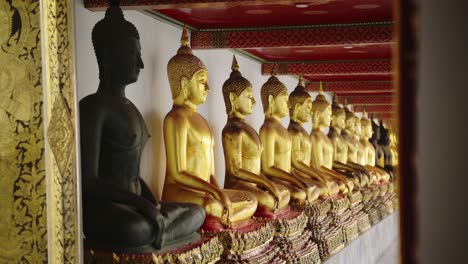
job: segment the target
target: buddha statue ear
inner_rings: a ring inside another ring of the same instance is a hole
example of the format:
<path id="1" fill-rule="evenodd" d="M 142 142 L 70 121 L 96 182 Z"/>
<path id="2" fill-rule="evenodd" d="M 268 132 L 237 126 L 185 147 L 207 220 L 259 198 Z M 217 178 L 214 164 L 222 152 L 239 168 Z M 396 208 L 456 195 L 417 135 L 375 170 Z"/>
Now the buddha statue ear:
<path id="1" fill-rule="evenodd" d="M 181 79 L 180 84 L 181 89 L 180 91 L 180 95 L 178 96 L 182 95 L 182 97 L 186 100 L 187 100 L 189 91 L 188 92 L 189 83 L 189 79 L 187 77 L 183 76 Z"/>
<path id="2" fill-rule="evenodd" d="M 268 110 L 271 115 L 273 112 L 273 105 L 274 99 L 273 95 L 269 94 L 271 95 L 268 95 Z"/>
<path id="3" fill-rule="evenodd" d="M 230 92 L 229 94 L 229 98 L 231 105 L 230 113 L 231 113 L 235 112 L 237 107 L 236 104 L 237 96 L 234 92 Z"/>

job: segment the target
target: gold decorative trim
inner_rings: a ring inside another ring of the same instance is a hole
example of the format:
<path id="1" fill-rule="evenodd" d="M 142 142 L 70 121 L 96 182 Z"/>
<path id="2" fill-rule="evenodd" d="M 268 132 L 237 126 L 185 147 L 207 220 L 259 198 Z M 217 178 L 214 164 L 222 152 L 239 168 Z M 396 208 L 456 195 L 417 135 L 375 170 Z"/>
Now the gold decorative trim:
<path id="1" fill-rule="evenodd" d="M 43 83 L 46 136 L 45 152 L 46 162 L 47 198 L 47 209 L 48 255 L 49 263 L 79 263 L 81 256 L 81 234 L 79 230 L 79 205 L 76 130 L 77 125 L 74 76 L 72 10 L 73 1 L 61 0 L 41 0 L 41 29 L 43 53 Z"/>

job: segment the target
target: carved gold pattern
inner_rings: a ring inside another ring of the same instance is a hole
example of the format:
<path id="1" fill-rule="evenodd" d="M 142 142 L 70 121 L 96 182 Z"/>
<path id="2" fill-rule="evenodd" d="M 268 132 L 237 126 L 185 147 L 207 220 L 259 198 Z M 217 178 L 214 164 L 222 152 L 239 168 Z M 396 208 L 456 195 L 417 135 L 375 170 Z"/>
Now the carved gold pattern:
<path id="1" fill-rule="evenodd" d="M 0 263 L 43 263 L 47 261 L 46 194 L 44 151 L 44 136 L 42 107 L 43 103 L 42 97 L 40 27 L 39 0 L 24 1 L 18 0 L 0 0 L 0 154 Z"/>
<path id="2" fill-rule="evenodd" d="M 134 263 L 143 264 L 170 264 L 174 263 L 181 264 L 207 264 L 216 263 L 220 258 L 223 251 L 223 247 L 217 237 L 212 237 L 201 244 L 185 251 L 181 252 L 172 252 L 157 254 L 159 253 L 137 254 L 113 253 L 97 252 L 90 250 L 85 250 L 85 264 L 97 263 L 102 264 L 115 264 L 113 263 L 126 264 Z"/>
<path id="3" fill-rule="evenodd" d="M 79 246 L 81 238 L 78 228 L 79 217 L 78 213 L 77 170 L 75 136 L 76 119 L 75 112 L 74 71 L 72 25 L 72 1 L 62 0 L 42 0 L 41 4 L 42 36 L 44 50 L 43 54 L 44 90 L 47 142 L 45 150 L 47 161 L 46 167 L 47 173 L 47 199 L 49 250 L 49 263 L 75 263 L 79 261 Z"/>

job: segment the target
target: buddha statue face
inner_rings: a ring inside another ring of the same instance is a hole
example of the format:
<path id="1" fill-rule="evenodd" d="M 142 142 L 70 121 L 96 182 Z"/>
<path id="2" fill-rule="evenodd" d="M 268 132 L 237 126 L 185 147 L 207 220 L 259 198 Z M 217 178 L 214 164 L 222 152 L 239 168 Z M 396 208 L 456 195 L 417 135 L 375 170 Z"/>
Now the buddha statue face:
<path id="1" fill-rule="evenodd" d="M 253 94 L 252 87 L 247 87 L 238 97 L 235 93 L 231 92 L 229 97 L 230 97 L 231 106 L 233 112 L 237 112 L 244 116 L 252 113 L 254 105 L 256 104 L 256 102 L 253 96 Z"/>
<path id="2" fill-rule="evenodd" d="M 305 123 L 305 122 L 309 122 L 310 118 L 310 115 L 312 111 L 312 100 L 311 98 L 307 98 L 302 104 L 296 104 L 296 106 L 294 106 L 293 105 L 295 114 L 294 114 L 298 121 Z"/>
<path id="3" fill-rule="evenodd" d="M 130 37 L 109 46 L 105 51 L 102 59 L 103 61 L 104 79 L 111 80 L 123 85 L 127 85 L 137 81 L 140 71 L 144 66 L 141 56 L 141 49 L 140 40 L 136 38 Z"/>
<path id="4" fill-rule="evenodd" d="M 370 121 L 366 119 L 362 119 L 360 123 L 361 123 L 362 138 L 363 137 L 367 139 L 368 139 L 372 137 L 372 126 Z"/>
<path id="5" fill-rule="evenodd" d="M 331 118 L 331 126 L 339 129 L 342 130 L 345 128 L 345 114 L 343 110 L 341 109 L 339 110 L 334 112 Z"/>
<path id="6" fill-rule="evenodd" d="M 352 134 L 354 134 L 356 131 L 356 117 L 353 115 L 346 118 L 346 129 Z"/>
<path id="7" fill-rule="evenodd" d="M 280 118 L 284 117 L 288 115 L 288 95 L 286 91 L 284 91 L 280 93 L 275 97 L 272 96 L 274 95 L 269 95 L 268 99 L 270 107 L 270 112 L 271 114 Z"/>
<path id="8" fill-rule="evenodd" d="M 182 77 L 181 82 L 181 96 L 186 100 L 196 105 L 199 105 L 205 102 L 209 91 L 209 87 L 207 83 L 208 79 L 208 72 L 205 70 L 197 71 L 189 81 L 187 77 Z"/>
<path id="9" fill-rule="evenodd" d="M 289 114 L 292 120 L 296 122 L 302 123 L 309 122 L 312 109 L 312 99 L 309 93 L 306 91 L 303 78 L 300 75 L 298 86 L 294 90 L 289 96 L 288 103 L 290 108 L 289 110 Z"/>
<path id="10" fill-rule="evenodd" d="M 354 132 L 357 137 L 361 137 L 362 135 L 362 130 L 361 123 L 359 122 L 355 122 L 355 132 Z M 356 117 L 355 119 L 357 119 Z"/>

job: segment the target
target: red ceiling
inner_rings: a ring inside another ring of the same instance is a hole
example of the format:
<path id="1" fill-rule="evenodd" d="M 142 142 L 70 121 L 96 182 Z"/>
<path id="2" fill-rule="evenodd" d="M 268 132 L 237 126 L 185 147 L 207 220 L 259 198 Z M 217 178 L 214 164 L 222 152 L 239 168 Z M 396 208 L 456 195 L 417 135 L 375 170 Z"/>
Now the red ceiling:
<path id="1" fill-rule="evenodd" d="M 222 6 L 199 8 L 190 8 L 192 7 L 169 9 L 159 9 L 156 11 L 196 28 L 233 28 L 256 27 L 291 26 L 326 24 L 359 23 L 393 21 L 392 0 L 337 0 L 323 4 L 319 4 L 326 1 L 302 1 L 309 6 L 305 8 L 298 8 L 295 3 L 251 5 L 231 5 L 227 4 Z"/>
<path id="2" fill-rule="evenodd" d="M 381 59 L 387 59 L 392 57 L 392 48 L 393 44 L 389 43 L 376 43 L 378 44 L 345 45 L 323 46 L 297 47 L 261 48 L 243 49 L 246 51 L 267 61 L 312 61 L 335 60 Z"/>

